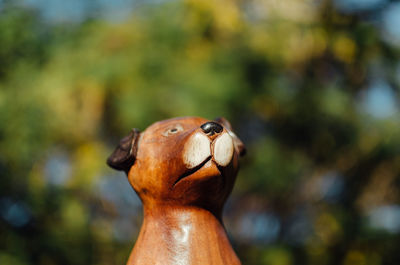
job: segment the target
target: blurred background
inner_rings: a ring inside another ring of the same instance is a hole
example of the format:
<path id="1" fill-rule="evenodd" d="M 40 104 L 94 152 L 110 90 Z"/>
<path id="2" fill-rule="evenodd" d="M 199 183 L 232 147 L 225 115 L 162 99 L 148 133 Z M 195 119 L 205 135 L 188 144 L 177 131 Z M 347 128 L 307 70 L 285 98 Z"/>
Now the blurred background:
<path id="1" fill-rule="evenodd" d="M 123 172 L 112 171 L 104 162 L 120 139 L 134 127 L 143 130 L 155 121 L 172 117 L 194 115 L 212 119 L 219 116 L 228 118 L 248 149 L 232 195 L 225 208 L 224 221 L 234 247 L 243 263 L 249 265 L 369 265 L 400 264 L 400 118 L 399 109 L 400 75 L 400 2 L 385 0 L 218 0 L 116 0 L 0 0 L 0 265 L 37 265 L 124 264 L 136 239 L 142 220 L 141 203 L 129 185 Z"/>

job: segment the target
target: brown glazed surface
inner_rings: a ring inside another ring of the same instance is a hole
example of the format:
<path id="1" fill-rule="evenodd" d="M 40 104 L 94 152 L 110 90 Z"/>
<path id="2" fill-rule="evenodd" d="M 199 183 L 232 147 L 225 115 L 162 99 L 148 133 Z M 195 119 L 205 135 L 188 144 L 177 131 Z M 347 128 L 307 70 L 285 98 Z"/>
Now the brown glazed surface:
<path id="1" fill-rule="evenodd" d="M 230 244 L 221 218 L 223 206 L 233 187 L 238 169 L 238 157 L 244 153 L 244 145 L 231 130 L 229 122 L 222 118 L 215 121 L 223 128 L 210 133 L 200 126 L 211 121 L 197 117 L 182 117 L 158 122 L 153 124 L 141 133 L 137 131 L 124 140 L 124 144 L 130 142 L 130 149 L 121 148 L 122 143 L 110 157 L 108 162 L 110 166 L 126 172 L 130 183 L 142 201 L 144 209 L 144 220 L 137 240 L 127 263 L 129 265 L 137 265 L 166 264 L 183 265 L 212 264 L 217 265 L 228 264 L 232 265 L 241 264 Z M 134 159 L 121 159 L 121 152 Z M 118 164 L 119 159 L 125 168 L 121 169 Z M 132 161 L 132 165 L 126 165 L 127 161 Z"/>

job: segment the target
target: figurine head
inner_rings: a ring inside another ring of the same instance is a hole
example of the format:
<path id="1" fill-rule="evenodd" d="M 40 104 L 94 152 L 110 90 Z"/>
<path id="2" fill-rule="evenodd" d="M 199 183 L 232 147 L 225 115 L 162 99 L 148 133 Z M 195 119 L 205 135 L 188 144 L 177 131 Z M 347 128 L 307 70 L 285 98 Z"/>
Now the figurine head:
<path id="1" fill-rule="evenodd" d="M 108 165 L 115 169 L 125 171 L 130 183 L 141 199 L 145 208 L 157 205 L 192 206 L 201 207 L 209 210 L 219 215 L 224 203 L 232 190 L 238 169 L 238 158 L 245 154 L 245 147 L 238 137 L 233 133 L 231 126 L 226 119 L 220 118 L 213 121 L 198 117 L 181 117 L 157 122 L 151 125 L 143 132 L 133 129 L 129 135 L 122 139 L 119 145 L 107 161 Z"/>

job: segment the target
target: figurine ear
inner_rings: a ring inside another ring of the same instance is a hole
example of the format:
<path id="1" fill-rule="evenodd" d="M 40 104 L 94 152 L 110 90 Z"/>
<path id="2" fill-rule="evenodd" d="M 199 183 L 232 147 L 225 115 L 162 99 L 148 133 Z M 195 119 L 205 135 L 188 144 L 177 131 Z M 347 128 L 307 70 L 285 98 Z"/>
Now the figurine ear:
<path id="1" fill-rule="evenodd" d="M 234 144 L 236 152 L 241 156 L 244 156 L 246 153 L 246 148 L 244 144 L 233 131 L 232 127 L 229 121 L 223 117 L 219 117 L 213 120 L 223 125 L 226 128 L 233 139 Z"/>
<path id="2" fill-rule="evenodd" d="M 107 158 L 107 164 L 111 167 L 117 170 L 123 170 L 127 174 L 135 161 L 138 147 L 138 141 L 140 133 L 138 129 L 132 129 L 129 135 L 120 140 L 119 144 L 111 155 Z"/>

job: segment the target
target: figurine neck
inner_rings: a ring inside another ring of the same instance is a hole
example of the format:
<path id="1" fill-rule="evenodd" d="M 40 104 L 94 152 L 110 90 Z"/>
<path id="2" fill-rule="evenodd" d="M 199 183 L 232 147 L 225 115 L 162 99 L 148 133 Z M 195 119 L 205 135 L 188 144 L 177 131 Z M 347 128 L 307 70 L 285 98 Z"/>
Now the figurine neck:
<path id="1" fill-rule="evenodd" d="M 127 265 L 144 264 L 208 264 L 223 265 L 225 264 L 236 265 L 240 263 L 229 242 L 224 228 L 220 219 L 208 211 L 200 208 L 190 207 L 162 206 L 144 210 L 144 219 L 138 239 L 128 261 Z"/>

